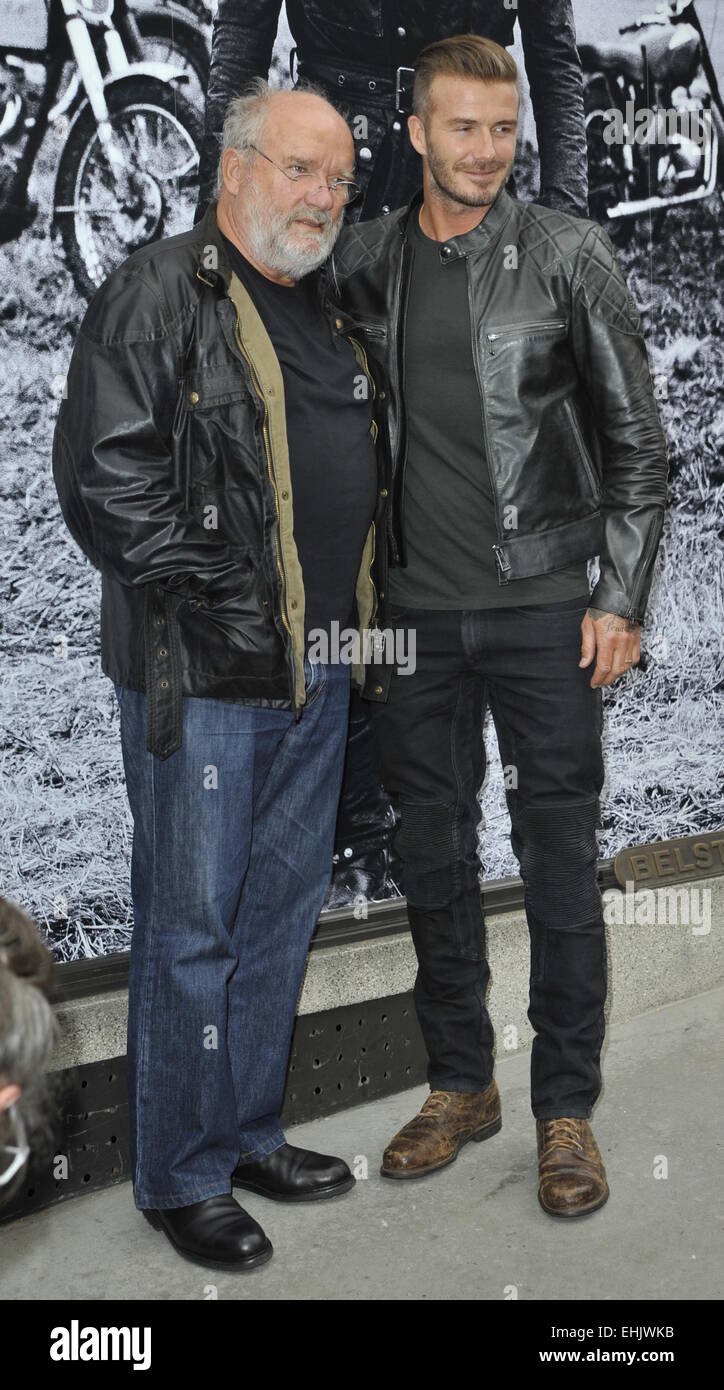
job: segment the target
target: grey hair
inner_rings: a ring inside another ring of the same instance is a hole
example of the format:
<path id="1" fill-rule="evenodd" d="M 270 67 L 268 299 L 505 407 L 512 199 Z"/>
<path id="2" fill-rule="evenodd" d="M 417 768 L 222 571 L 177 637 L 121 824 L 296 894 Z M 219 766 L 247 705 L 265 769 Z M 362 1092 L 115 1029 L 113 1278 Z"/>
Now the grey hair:
<path id="1" fill-rule="evenodd" d="M 30 918 L 13 903 L 0 897 L 0 1085 L 15 1084 L 21 1088 L 21 1094 L 15 1104 L 15 1111 L 22 1120 L 31 1152 L 35 1158 L 49 1154 L 55 1139 L 59 1117 L 58 1105 L 63 1085 L 62 1077 L 47 1070 L 52 1051 L 58 1040 L 59 1030 L 47 994 L 53 983 L 53 960 Z M 19 1142 L 11 1112 L 0 1109 L 0 1145 L 13 1145 Z M 0 1202 L 5 1203 L 25 1179 L 25 1169 L 21 1169 L 15 1179 L 0 1189 Z"/>
<path id="2" fill-rule="evenodd" d="M 218 198 L 223 188 L 222 156 L 229 147 L 243 153 L 252 163 L 255 157 L 253 146 L 260 144 L 270 99 L 280 89 L 273 87 L 262 77 L 256 77 L 247 85 L 242 93 L 231 100 L 226 109 L 222 133 L 221 149 L 217 169 L 214 197 Z M 293 90 L 318 96 L 342 116 L 341 111 L 328 97 L 325 91 L 315 83 L 304 81 Z"/>

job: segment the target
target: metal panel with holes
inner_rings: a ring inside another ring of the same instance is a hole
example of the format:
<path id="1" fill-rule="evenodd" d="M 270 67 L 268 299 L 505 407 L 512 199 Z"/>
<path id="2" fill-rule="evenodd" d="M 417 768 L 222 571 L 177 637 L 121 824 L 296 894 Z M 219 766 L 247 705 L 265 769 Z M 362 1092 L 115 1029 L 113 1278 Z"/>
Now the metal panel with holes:
<path id="1" fill-rule="evenodd" d="M 282 1116 L 285 1126 L 316 1118 L 418 1085 L 426 1079 L 426 1056 L 410 993 L 297 1018 L 294 1030 Z M 122 1056 L 67 1071 L 57 1143 L 52 1157 L 28 1168 L 25 1181 L 7 1205 L 0 1208 L 0 1223 L 93 1191 L 103 1189 L 130 1179 L 126 1057 Z"/>

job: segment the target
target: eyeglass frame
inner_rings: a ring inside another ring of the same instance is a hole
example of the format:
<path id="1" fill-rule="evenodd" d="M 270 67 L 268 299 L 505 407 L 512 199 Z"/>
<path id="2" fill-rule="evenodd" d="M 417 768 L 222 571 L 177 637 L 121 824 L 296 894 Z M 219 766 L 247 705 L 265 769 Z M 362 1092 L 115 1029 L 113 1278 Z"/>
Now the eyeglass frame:
<path id="1" fill-rule="evenodd" d="M 251 144 L 247 146 L 263 157 L 291 182 L 296 182 L 314 175 L 305 174 L 291 175 L 255 145 Z M 355 188 L 355 193 L 345 199 L 344 205 L 348 206 L 358 198 L 361 192 L 361 185 L 353 180 L 339 178 L 334 181 L 339 185 Z M 312 191 L 317 192 L 323 185 L 335 197 L 336 189 L 330 186 L 329 182 L 325 181 Z"/>
<path id="2" fill-rule="evenodd" d="M 0 1151 L 16 1155 L 10 1163 L 6 1172 L 0 1173 L 0 1187 L 7 1185 L 20 1169 L 26 1164 L 30 1154 L 25 1127 L 22 1117 L 15 1104 L 13 1104 L 7 1108 L 7 1113 L 12 1115 L 13 1124 L 20 1140 L 20 1145 L 0 1145 Z"/>

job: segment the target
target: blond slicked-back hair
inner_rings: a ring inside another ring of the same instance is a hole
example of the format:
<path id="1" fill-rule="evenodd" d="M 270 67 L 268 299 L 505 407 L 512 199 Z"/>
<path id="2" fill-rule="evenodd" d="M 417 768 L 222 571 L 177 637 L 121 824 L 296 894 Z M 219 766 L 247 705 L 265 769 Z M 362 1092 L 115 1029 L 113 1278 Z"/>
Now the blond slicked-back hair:
<path id="1" fill-rule="evenodd" d="M 415 66 L 412 107 L 414 113 L 424 122 L 429 112 L 430 89 L 435 76 L 442 75 L 470 78 L 488 82 L 511 82 L 517 85 L 518 71 L 516 62 L 506 49 L 494 41 L 477 34 L 471 33 L 447 37 L 427 45 L 418 56 Z"/>

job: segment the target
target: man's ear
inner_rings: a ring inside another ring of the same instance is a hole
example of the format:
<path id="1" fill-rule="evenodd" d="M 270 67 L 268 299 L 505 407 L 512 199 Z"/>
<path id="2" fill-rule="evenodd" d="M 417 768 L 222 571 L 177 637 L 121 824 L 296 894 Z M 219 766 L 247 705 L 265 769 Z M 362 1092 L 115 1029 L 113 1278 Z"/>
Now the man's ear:
<path id="1" fill-rule="evenodd" d="M 424 126 L 421 120 L 418 116 L 411 114 L 408 118 L 408 131 L 413 148 L 421 155 L 426 155 L 427 149 Z"/>
<path id="2" fill-rule="evenodd" d="M 10 1083 L 0 1086 L 0 1111 L 4 1110 L 17 1101 L 21 1094 L 21 1089 L 16 1083 Z"/>
<path id="3" fill-rule="evenodd" d="M 222 168 L 225 186 L 233 196 L 237 195 L 242 182 L 248 171 L 248 162 L 234 147 L 227 147 L 222 156 Z"/>

